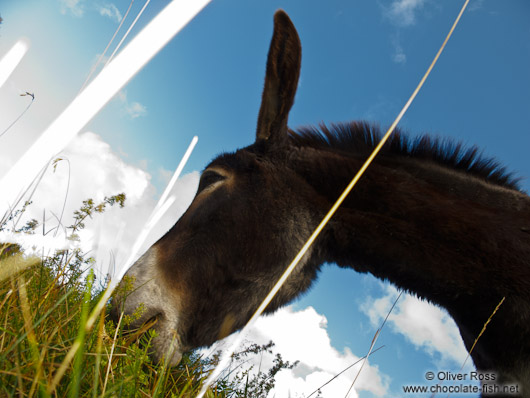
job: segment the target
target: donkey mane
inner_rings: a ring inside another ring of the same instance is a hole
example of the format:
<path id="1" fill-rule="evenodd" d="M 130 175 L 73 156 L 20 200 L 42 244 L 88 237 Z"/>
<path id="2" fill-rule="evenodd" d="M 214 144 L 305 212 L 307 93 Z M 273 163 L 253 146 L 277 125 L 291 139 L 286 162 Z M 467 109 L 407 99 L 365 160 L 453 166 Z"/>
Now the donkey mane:
<path id="1" fill-rule="evenodd" d="M 382 149 L 381 154 L 387 155 L 402 156 L 419 159 L 430 160 L 441 165 L 460 171 L 468 173 L 476 177 L 507 188 L 521 191 L 520 178 L 516 177 L 515 173 L 507 171 L 496 159 L 483 156 L 481 150 L 476 146 L 466 147 L 463 143 L 450 139 L 427 135 L 422 135 L 412 139 L 397 128 Z M 318 126 L 304 126 L 290 131 L 290 139 L 293 144 L 300 147 L 309 147 L 317 149 L 328 149 L 343 154 L 354 153 L 368 156 L 381 140 L 382 134 L 378 125 L 361 121 L 353 121 L 341 123 L 334 123 L 329 127 L 322 123 Z"/>

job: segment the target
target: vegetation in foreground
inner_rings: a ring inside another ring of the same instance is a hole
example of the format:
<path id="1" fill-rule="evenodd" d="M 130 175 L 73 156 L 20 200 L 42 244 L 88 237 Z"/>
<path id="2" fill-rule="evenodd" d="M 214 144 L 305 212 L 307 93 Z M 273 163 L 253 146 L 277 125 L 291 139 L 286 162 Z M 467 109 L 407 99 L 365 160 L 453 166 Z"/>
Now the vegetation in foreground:
<path id="1" fill-rule="evenodd" d="M 105 290 L 106 281 L 95 281 L 92 269 L 95 261 L 78 250 L 57 251 L 52 256 L 36 259 L 26 257 L 18 245 L 0 243 L 0 397 L 195 397 L 208 375 L 218 362 L 219 354 L 205 359 L 197 353 L 186 354 L 178 367 L 170 368 L 152 362 L 148 355 L 151 339 L 155 336 L 152 330 L 140 330 L 135 333 L 124 332 L 122 328 L 133 320 L 124 318 L 118 328 L 106 316 L 107 307 L 98 316 L 95 324 L 87 325 L 87 319 Z M 289 369 L 296 365 L 284 361 L 278 353 L 273 367 L 266 372 L 249 369 L 245 364 L 251 356 L 266 352 L 271 353 L 272 343 L 261 346 L 253 344 L 233 356 L 231 369 L 208 390 L 206 397 L 265 397 L 274 386 L 274 377 L 281 369 Z M 74 213 L 74 223 L 68 228 L 70 237 L 74 240 L 88 218 L 104 211 L 106 206 L 123 205 L 126 197 L 122 194 L 107 198 L 97 206 L 92 200 L 85 201 L 81 209 Z M 22 233 L 35 233 L 38 223 L 33 219 L 15 232 Z M 0 225 L 0 231 L 7 229 L 10 221 L 20 213 Z"/>

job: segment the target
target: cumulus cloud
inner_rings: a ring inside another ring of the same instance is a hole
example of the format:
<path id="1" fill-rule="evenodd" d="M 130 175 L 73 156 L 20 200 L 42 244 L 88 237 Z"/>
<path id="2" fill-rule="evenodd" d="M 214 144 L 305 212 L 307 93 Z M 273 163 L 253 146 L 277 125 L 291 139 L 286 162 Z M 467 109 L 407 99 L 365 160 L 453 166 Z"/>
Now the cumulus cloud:
<path id="1" fill-rule="evenodd" d="M 296 311 L 290 306 L 278 310 L 275 314 L 261 317 L 247 335 L 247 339 L 258 344 L 265 344 L 271 340 L 275 343 L 274 351 L 280 353 L 283 359 L 291 362 L 300 361 L 294 369 L 280 371 L 276 377 L 276 387 L 269 393 L 269 397 L 306 397 L 352 364 L 358 361 L 359 357 L 355 355 L 346 347 L 342 352 L 332 346 L 327 330 L 328 322 L 325 316 L 317 313 L 314 308 L 308 307 L 302 310 Z M 371 365 L 368 360 L 352 390 L 350 397 L 358 397 L 358 391 L 367 391 L 377 396 L 384 396 L 388 394 L 389 377 L 381 373 L 376 365 Z M 353 381 L 361 365 L 360 361 L 359 363 L 321 389 L 321 397 L 326 398 L 345 396 Z M 266 369 L 272 367 L 274 355 L 263 355 L 246 365 L 254 365 L 254 371 L 259 368 Z M 232 335 L 204 352 L 213 352 L 218 349 L 230 346 L 236 335 Z"/>
<path id="2" fill-rule="evenodd" d="M 145 116 L 147 113 L 147 108 L 143 105 L 138 102 L 133 102 L 131 103 L 126 105 L 125 109 L 128 115 L 133 119 L 137 118 L 141 116 Z"/>
<path id="3" fill-rule="evenodd" d="M 81 17 L 84 15 L 84 11 L 83 0 L 60 0 L 60 11 L 62 14 L 66 14 L 68 12 L 77 17 Z"/>
<path id="4" fill-rule="evenodd" d="M 467 352 L 465 348 L 458 329 L 452 318 L 443 309 L 405 293 L 400 299 L 388 319 L 387 323 L 393 331 L 403 335 L 416 347 L 425 351 L 442 367 L 446 365 L 462 365 L 467 356 Z M 384 296 L 378 298 L 368 297 L 361 306 L 361 310 L 368 316 L 373 326 L 379 327 L 398 295 L 396 288 L 390 285 L 384 285 Z"/>
<path id="5" fill-rule="evenodd" d="M 55 235 L 55 231 L 58 226 L 57 245 L 61 245 L 60 239 L 66 240 L 65 227 L 71 225 L 73 211 L 81 207 L 83 201 L 91 197 L 98 204 L 106 197 L 124 192 L 127 197 L 124 209 L 110 207 L 102 214 L 96 214 L 93 218 L 86 221 L 86 228 L 79 233 L 81 247 L 97 260 L 97 265 L 104 273 L 107 269 L 120 266 L 128 256 L 135 241 L 156 203 L 157 193 L 151 182 L 151 176 L 143 170 L 125 162 L 95 133 L 87 132 L 77 136 L 59 156 L 62 160 L 57 163 L 56 172 L 49 168 L 39 184 L 32 198 L 33 202 L 20 222 L 19 227 L 27 220 L 34 218 L 40 222 L 39 233 L 43 225 L 49 236 Z M 176 197 L 175 202 L 149 236 L 143 247 L 144 251 L 168 230 L 186 209 L 195 194 L 199 178 L 199 172 L 194 172 L 179 178 L 171 194 Z M 66 203 L 63 217 L 59 223 L 64 202 Z"/>
<path id="6" fill-rule="evenodd" d="M 416 16 L 417 12 L 423 8 L 427 0 L 393 0 L 389 6 L 383 6 L 384 15 L 394 24 L 402 27 L 414 25 L 416 22 Z"/>
<path id="7" fill-rule="evenodd" d="M 112 3 L 96 4 L 90 2 L 86 3 L 85 0 L 59 0 L 60 11 L 63 15 L 69 13 L 76 17 L 81 17 L 85 15 L 85 11 L 94 12 L 98 12 L 102 16 L 110 19 L 116 22 L 120 22 L 123 17 L 121 13 L 117 7 Z"/>
<path id="8" fill-rule="evenodd" d="M 115 97 L 123 104 L 123 108 L 125 112 L 130 118 L 135 119 L 139 117 L 147 115 L 147 108 L 142 104 L 138 102 L 134 101 L 130 102 L 128 99 L 126 91 L 122 90 Z"/>
<path id="9" fill-rule="evenodd" d="M 120 12 L 116 6 L 114 4 L 110 3 L 111 4 L 107 4 L 98 6 L 98 11 L 102 17 L 103 16 L 108 17 L 116 22 L 120 22 L 122 20 L 122 16 Z"/>
<path id="10" fill-rule="evenodd" d="M 393 24 L 400 28 L 409 27 L 417 23 L 417 15 L 421 9 L 423 9 L 428 0 L 393 0 L 387 5 L 381 5 L 382 12 L 384 17 Z M 407 56 L 399 40 L 399 36 L 396 34 L 390 38 L 393 50 L 391 56 L 394 63 L 401 64 L 405 64 L 407 60 Z"/>
<path id="11" fill-rule="evenodd" d="M 398 38 L 394 37 L 393 39 L 392 37 L 392 44 L 394 51 L 393 56 L 392 54 L 392 59 L 395 63 L 402 64 L 406 63 L 407 57 L 402 46 L 401 45 Z"/>
<path id="12" fill-rule="evenodd" d="M 396 50 L 396 51 L 393 56 L 393 60 L 395 63 L 402 64 L 406 63 L 406 53 L 405 55 L 400 46 Z"/>
<path id="13" fill-rule="evenodd" d="M 472 2 L 471 2 L 469 6 L 469 11 L 475 11 L 479 10 L 483 8 L 484 0 L 476 0 Z"/>
<path id="14" fill-rule="evenodd" d="M 172 172 L 161 167 L 161 168 L 158 169 L 158 176 L 157 176 L 159 180 L 160 181 L 165 185 L 167 185 L 170 181 L 173 175 L 173 172 Z"/>

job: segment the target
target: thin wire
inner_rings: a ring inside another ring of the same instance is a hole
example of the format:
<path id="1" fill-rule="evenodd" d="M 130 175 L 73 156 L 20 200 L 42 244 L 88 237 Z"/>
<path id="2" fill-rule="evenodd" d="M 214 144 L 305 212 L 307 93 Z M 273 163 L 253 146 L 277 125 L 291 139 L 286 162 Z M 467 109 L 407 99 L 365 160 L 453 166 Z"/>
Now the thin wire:
<path id="1" fill-rule="evenodd" d="M 121 280 L 127 269 L 131 266 L 146 238 L 154 226 L 167 210 L 175 202 L 175 197 L 166 195 L 170 188 L 166 188 L 166 190 L 158 202 L 132 247 L 131 252 L 128 258 L 120 269 L 120 273 L 112 279 L 104 293 L 87 320 L 86 326 L 87 330 L 92 327 L 99 313 L 105 305 L 117 284 L 117 282 Z M 194 136 L 186 152 L 178 166 L 168 186 L 172 185 L 184 167 L 190 156 L 198 140 L 198 136 Z"/>
<path id="2" fill-rule="evenodd" d="M 323 229 L 340 206 L 377 155 L 390 136 L 401 119 L 408 109 L 427 79 L 438 60 L 460 19 L 470 0 L 466 0 L 444 41 L 423 77 L 407 102 L 372 153 L 329 211 L 317 227 L 288 267 L 242 330 L 228 351 L 224 352 L 218 364 L 202 386 L 197 398 L 202 398 L 209 386 L 213 384 L 223 368 L 227 366 L 230 356 L 237 348 L 241 340 L 256 321 L 290 275 L 294 270 L 302 258 L 307 252 Z"/>
<path id="3" fill-rule="evenodd" d="M 64 213 L 66 205 L 69 192 L 71 175 L 71 167 L 69 159 L 65 157 L 66 158 L 61 158 L 57 159 L 54 161 L 56 167 L 57 162 L 61 160 L 66 160 L 66 161 L 68 165 L 68 177 L 65 196 L 63 203 L 63 205 L 60 217 L 58 219 L 58 225 L 56 230 L 53 236 L 55 237 L 57 234 L 59 230 L 59 226 L 62 224 L 62 220 Z"/>
<path id="4" fill-rule="evenodd" d="M 0 221 L 0 225 L 11 216 L 19 204 L 23 197 L 27 196 L 26 202 L 30 202 L 36 190 L 48 168 L 50 163 L 48 162 L 35 176 L 31 182 L 24 191 L 20 193 L 20 194 L 14 202 L 4 214 Z M 13 228 L 15 229 L 22 216 L 22 213 L 17 220 L 13 220 Z M 28 196 L 28 192 L 30 192 Z"/>
<path id="5" fill-rule="evenodd" d="M 117 34 L 121 28 L 133 4 L 134 0 L 131 0 L 131 3 L 130 3 L 128 8 L 118 27 L 114 33 L 111 39 L 107 45 L 104 51 L 99 57 L 97 61 L 91 69 L 88 76 L 87 77 L 80 90 L 79 89 L 79 93 L 81 93 L 88 83 L 90 79 L 94 73 L 97 67 L 101 62 L 105 54 L 115 38 Z"/>
<path id="6" fill-rule="evenodd" d="M 140 248 L 151 229 L 174 201 L 175 197 L 168 197 L 164 203 L 158 202 L 150 217 L 150 221 L 146 224 L 134 243 L 130 256 L 122 268 L 122 272 L 124 273 L 123 269 L 127 269 L 131 265 L 134 258 L 137 254 L 138 249 Z M 115 278 L 111 280 L 96 305 L 88 316 L 85 325 L 85 331 L 91 330 L 100 314 L 109 300 L 112 293 L 117 284 L 123 275 L 119 278 Z M 54 386 L 58 383 L 63 376 L 66 368 L 72 360 L 80 346 L 75 343 L 70 348 L 59 368 L 53 377 L 51 387 L 55 388 Z M 194 137 L 187 151 L 176 170 L 175 174 L 181 171 L 189 157 L 197 141 L 197 137 Z"/>
<path id="7" fill-rule="evenodd" d="M 373 348 L 379 337 L 381 332 L 389 317 L 396 305 L 403 293 L 401 290 L 399 294 L 395 300 L 378 330 L 376 332 L 372 341 L 371 345 L 367 354 L 364 358 L 363 362 L 354 379 L 345 397 L 346 398 L 349 396 L 350 392 L 358 378 L 365 364 L 372 353 Z"/>
<path id="8" fill-rule="evenodd" d="M 497 305 L 493 312 L 483 326 L 482 330 L 481 331 L 475 340 L 464 361 L 458 373 L 459 374 L 461 374 L 468 360 L 478 341 L 481 337 L 485 331 L 487 326 L 490 322 L 501 306 L 505 300 L 505 299 L 504 295 Z M 451 395 L 451 391 L 447 396 L 447 398 Z M 457 380 L 453 381 L 453 385 L 457 382 L 455 381 Z"/>
<path id="9" fill-rule="evenodd" d="M 330 383 L 345 372 L 363 360 L 367 358 L 368 354 L 361 358 L 360 358 L 352 364 L 350 365 L 325 383 L 308 395 L 307 398 L 309 398 L 319 391 L 324 387 Z M 371 354 L 373 354 L 386 346 L 383 345 L 372 351 Z"/>
<path id="10" fill-rule="evenodd" d="M 21 117 L 26 113 L 33 103 L 35 98 L 34 95 L 31 95 L 32 98 L 31 101 L 21 114 L 1 133 L 0 134 L 0 138 L 11 129 L 12 126 L 16 124 Z"/>
<path id="11" fill-rule="evenodd" d="M 32 144 L 0 180 L 0 214 L 4 213 L 4 207 L 11 208 L 28 181 L 32 180 L 35 171 L 59 153 L 111 98 L 151 59 L 207 5 L 212 0 L 196 0 L 192 2 L 173 0 L 168 4 L 127 44 L 107 67 L 98 74 L 87 86 L 63 111 Z"/>
<path id="12" fill-rule="evenodd" d="M 130 26 L 127 31 L 118 44 L 109 58 L 106 62 L 103 68 L 104 68 L 109 64 L 120 47 L 142 14 L 151 0 L 147 0 L 142 8 L 131 25 Z"/>

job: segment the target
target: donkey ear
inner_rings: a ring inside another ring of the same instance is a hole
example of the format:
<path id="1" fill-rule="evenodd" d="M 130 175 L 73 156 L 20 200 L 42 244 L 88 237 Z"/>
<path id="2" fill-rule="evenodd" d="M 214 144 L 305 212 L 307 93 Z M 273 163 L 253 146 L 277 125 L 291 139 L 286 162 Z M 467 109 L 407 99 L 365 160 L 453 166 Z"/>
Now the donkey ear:
<path id="1" fill-rule="evenodd" d="M 266 74 L 261 106 L 259 112 L 256 136 L 256 140 L 274 140 L 283 139 L 287 133 L 288 114 L 294 102 L 301 66 L 301 45 L 296 29 L 287 14 L 282 10 L 278 10 L 274 17 L 274 31 L 269 50 L 266 69 Z"/>

